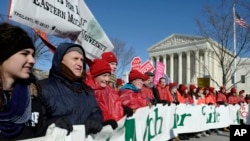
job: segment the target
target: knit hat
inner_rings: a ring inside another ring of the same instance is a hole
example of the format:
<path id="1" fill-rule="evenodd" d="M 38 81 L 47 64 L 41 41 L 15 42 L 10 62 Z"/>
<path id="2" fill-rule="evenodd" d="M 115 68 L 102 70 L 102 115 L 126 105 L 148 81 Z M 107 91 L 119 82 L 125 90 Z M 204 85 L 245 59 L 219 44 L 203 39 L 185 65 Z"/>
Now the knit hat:
<path id="1" fill-rule="evenodd" d="M 136 70 L 131 70 L 129 76 L 129 82 L 130 82 L 136 79 L 143 79 L 144 81 L 144 74 L 143 74 L 140 72 Z"/>
<path id="2" fill-rule="evenodd" d="M 194 84 L 190 84 L 189 88 L 190 90 L 191 91 L 192 91 L 197 88 Z"/>
<path id="3" fill-rule="evenodd" d="M 112 52 L 103 52 L 101 56 L 102 56 L 102 59 L 107 61 L 108 63 L 115 62 L 117 63 L 118 61 L 116 55 Z"/>
<path id="4" fill-rule="evenodd" d="M 231 93 L 236 93 L 236 88 L 232 87 L 231 89 Z"/>
<path id="5" fill-rule="evenodd" d="M 179 89 L 181 93 L 182 93 L 186 92 L 184 91 L 188 89 L 187 86 L 183 85 L 181 85 Z"/>
<path id="6" fill-rule="evenodd" d="M 67 50 L 65 54 L 70 53 L 68 52 L 76 51 L 81 54 L 83 55 L 83 52 L 81 48 L 77 46 L 78 47 L 71 46 L 73 47 L 71 47 Z"/>
<path id="7" fill-rule="evenodd" d="M 90 72 L 93 77 L 96 77 L 104 73 L 111 73 L 111 68 L 109 64 L 104 60 L 100 59 L 95 59 L 94 61 L 93 59 L 92 65 L 90 67 Z"/>
<path id="8" fill-rule="evenodd" d="M 145 81 L 149 79 L 149 76 L 145 74 L 142 75 L 144 75 L 144 79 L 143 80 Z"/>
<path id="9" fill-rule="evenodd" d="M 150 72 L 145 72 L 146 75 L 150 76 L 154 76 L 154 73 Z"/>
<path id="10" fill-rule="evenodd" d="M 119 78 L 118 78 L 116 82 L 117 85 L 122 85 L 124 82 L 125 84 L 124 80 L 123 80 Z"/>
<path id="11" fill-rule="evenodd" d="M 169 83 L 169 89 L 171 90 L 173 88 L 177 88 L 178 84 L 175 82 L 171 83 Z"/>
<path id="12" fill-rule="evenodd" d="M 208 87 L 209 91 L 213 93 L 215 89 L 214 87 L 209 87 L 209 89 Z"/>
<path id="13" fill-rule="evenodd" d="M 243 93 L 246 91 L 243 90 L 239 91 L 239 95 L 243 94 Z"/>
<path id="14" fill-rule="evenodd" d="M 3 62 L 16 53 L 24 49 L 32 48 L 35 52 L 35 48 L 33 43 L 31 39 L 25 31 L 21 28 L 17 26 L 6 24 L 1 24 L 0 35 L 0 63 L 2 63 Z"/>

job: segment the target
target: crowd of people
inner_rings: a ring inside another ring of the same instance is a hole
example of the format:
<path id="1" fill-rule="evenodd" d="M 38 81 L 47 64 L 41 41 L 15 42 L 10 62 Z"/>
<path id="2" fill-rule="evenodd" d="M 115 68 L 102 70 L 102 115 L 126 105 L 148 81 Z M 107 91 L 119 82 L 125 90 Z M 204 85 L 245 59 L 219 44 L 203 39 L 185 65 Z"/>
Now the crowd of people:
<path id="1" fill-rule="evenodd" d="M 54 54 L 48 78 L 40 80 L 32 73 L 32 69 L 35 63 L 35 47 L 29 35 L 20 27 L 6 23 L 1 23 L 0 26 L 0 126 L 0 141 L 6 141 L 17 140 L 45 136 L 52 133 L 47 130 L 53 126 L 55 132 L 62 132 L 60 135 L 68 136 L 73 130 L 73 125 L 85 125 L 85 135 L 95 134 L 101 131 L 104 126 L 109 125 L 115 130 L 118 126 L 118 121 L 125 116 L 130 117 L 139 108 L 158 104 L 169 105 L 182 103 L 196 105 L 202 104 L 215 105 L 239 104 L 243 102 L 250 103 L 250 96 L 244 94 L 244 90 L 237 92 L 236 88 L 231 88 L 230 92 L 226 92 L 226 88 L 223 85 L 218 92 L 212 87 L 198 87 L 194 84 L 186 85 L 173 82 L 168 84 L 164 77 L 160 78 L 157 85 L 153 84 L 154 76 L 154 72 L 147 72 L 144 74 L 137 70 L 131 70 L 128 77 L 128 84 L 120 78 L 116 78 L 115 73 L 119 60 L 113 52 L 104 52 L 100 57 L 93 60 L 86 58 L 85 52 L 82 46 L 72 43 L 61 43 L 57 48 Z M 195 137 L 208 136 L 210 130 L 202 132 L 189 134 L 180 134 L 176 140 L 184 140 L 190 137 Z M 228 131 L 228 128 L 224 128 L 223 131 Z M 55 130 L 59 128 L 64 130 Z M 219 132 L 219 130 L 214 131 Z"/>

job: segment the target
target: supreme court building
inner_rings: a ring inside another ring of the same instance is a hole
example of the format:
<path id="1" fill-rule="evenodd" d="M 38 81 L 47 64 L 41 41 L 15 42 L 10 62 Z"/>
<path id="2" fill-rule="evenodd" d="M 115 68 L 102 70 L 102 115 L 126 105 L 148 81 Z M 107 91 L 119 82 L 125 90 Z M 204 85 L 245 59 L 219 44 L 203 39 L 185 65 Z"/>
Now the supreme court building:
<path id="1" fill-rule="evenodd" d="M 152 46 L 147 50 L 149 54 L 150 60 L 153 64 L 160 61 L 165 65 L 164 73 L 168 76 L 171 82 L 176 82 L 180 84 L 197 84 L 197 78 L 209 78 L 210 85 L 218 89 L 218 87 L 214 81 L 211 80 L 216 80 L 219 85 L 222 85 L 222 69 L 220 69 L 219 61 L 216 57 L 215 51 L 218 52 L 219 44 L 211 39 L 208 39 L 200 36 L 196 36 L 177 34 L 173 34 L 168 37 L 157 43 Z M 249 75 L 246 76 L 246 69 L 247 67 L 249 71 L 250 62 L 248 61 L 243 64 L 238 64 L 237 67 L 243 65 L 246 67 L 241 67 L 243 69 L 238 69 L 236 75 L 236 81 L 244 79 L 242 82 L 237 84 L 237 91 L 243 89 L 247 92 L 250 92 L 250 89 L 247 87 L 250 82 Z M 227 51 L 227 57 L 233 57 L 232 53 Z M 232 86 L 234 79 L 227 85 L 228 88 Z"/>

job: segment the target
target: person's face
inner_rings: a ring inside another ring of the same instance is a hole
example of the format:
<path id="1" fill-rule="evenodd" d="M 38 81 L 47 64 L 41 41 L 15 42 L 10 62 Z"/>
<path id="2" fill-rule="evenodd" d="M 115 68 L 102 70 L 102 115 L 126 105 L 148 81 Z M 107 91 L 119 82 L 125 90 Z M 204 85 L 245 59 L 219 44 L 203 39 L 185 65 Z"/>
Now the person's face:
<path id="1" fill-rule="evenodd" d="M 25 79 L 29 78 L 32 71 L 32 69 L 35 63 L 34 55 L 34 51 L 35 50 L 27 48 L 29 49 L 24 49 L 16 53 L 3 62 L 2 67 L 1 65 L 1 70 L 3 74 L 4 77 L 10 77 L 14 79 Z"/>
<path id="2" fill-rule="evenodd" d="M 144 81 L 144 85 L 149 86 L 150 82 L 151 83 L 150 79 L 148 79 Z"/>
<path id="3" fill-rule="evenodd" d="M 94 78 L 97 83 L 102 87 L 106 87 L 108 84 L 110 77 L 110 73 L 104 73 Z"/>
<path id="4" fill-rule="evenodd" d="M 68 67 L 76 77 L 81 77 L 83 70 L 83 62 L 84 60 L 83 55 L 76 51 L 72 51 L 64 55 L 63 60 L 62 58 L 62 63 Z"/>
<path id="5" fill-rule="evenodd" d="M 160 79 L 160 84 L 162 87 L 166 86 L 166 80 L 164 79 Z"/>
<path id="6" fill-rule="evenodd" d="M 136 79 L 132 81 L 132 83 L 136 88 L 141 89 L 143 85 L 143 80 L 141 79 Z"/>
<path id="7" fill-rule="evenodd" d="M 117 68 L 117 63 L 115 62 L 110 62 L 109 65 L 110 63 L 111 70 L 111 74 L 114 74 Z"/>
<path id="8" fill-rule="evenodd" d="M 154 82 L 154 76 L 149 76 L 149 78 L 150 82 Z"/>

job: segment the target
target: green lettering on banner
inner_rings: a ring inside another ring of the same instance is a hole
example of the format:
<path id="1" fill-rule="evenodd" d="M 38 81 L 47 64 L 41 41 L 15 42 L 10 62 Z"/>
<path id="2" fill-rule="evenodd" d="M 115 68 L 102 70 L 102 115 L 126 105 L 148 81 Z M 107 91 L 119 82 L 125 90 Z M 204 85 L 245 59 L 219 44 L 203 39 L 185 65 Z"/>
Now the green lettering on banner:
<path id="1" fill-rule="evenodd" d="M 221 114 L 216 112 L 216 108 L 213 106 L 209 106 L 210 109 L 213 109 L 211 113 L 208 114 L 207 124 L 208 123 L 216 123 L 217 122 L 219 118 L 218 118 L 220 115 Z"/>
<path id="2" fill-rule="evenodd" d="M 236 111 L 236 120 L 239 125 L 240 123 L 240 119 L 238 111 Z"/>
<path id="3" fill-rule="evenodd" d="M 173 128 L 177 128 L 177 126 L 184 126 L 184 122 L 186 117 L 190 117 L 193 115 L 190 113 L 184 113 L 186 114 L 177 115 L 179 114 L 174 114 L 174 124 Z"/>
<path id="4" fill-rule="evenodd" d="M 154 111 L 155 116 L 153 120 L 153 118 L 149 118 L 149 115 L 147 116 L 146 125 L 145 131 L 143 136 L 143 140 L 145 141 L 147 139 L 149 141 L 154 138 L 157 134 L 161 134 L 162 133 L 162 129 L 163 117 L 159 117 L 158 114 L 158 109 L 157 107 Z M 150 130 L 151 121 L 154 121 L 154 132 L 152 136 Z M 161 122 L 160 123 L 160 124 L 157 123 Z M 159 128 L 158 126 L 159 124 Z"/>
<path id="5" fill-rule="evenodd" d="M 137 141 L 136 136 L 135 120 L 136 119 L 127 119 L 125 122 L 125 141 Z"/>

